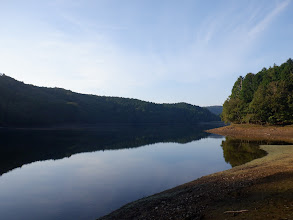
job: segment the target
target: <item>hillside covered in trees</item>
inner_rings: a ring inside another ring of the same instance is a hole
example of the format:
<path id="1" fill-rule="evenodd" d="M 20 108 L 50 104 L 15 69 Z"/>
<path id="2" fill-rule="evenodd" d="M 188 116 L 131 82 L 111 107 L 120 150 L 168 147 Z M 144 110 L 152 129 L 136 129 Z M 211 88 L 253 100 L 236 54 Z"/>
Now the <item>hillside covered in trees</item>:
<path id="1" fill-rule="evenodd" d="M 235 83 L 232 90 L 232 93 L 226 101 L 223 106 L 222 120 L 226 122 L 239 123 L 268 124 L 277 124 L 282 125 L 289 124 L 293 124 L 293 62 L 291 58 L 288 61 L 279 66 L 275 65 L 267 69 L 264 68 L 256 74 L 249 73 L 244 77 L 240 76 Z"/>
<path id="2" fill-rule="evenodd" d="M 10 127 L 21 126 L 25 127 L 38 126 L 78 125 L 94 125 L 104 123 L 195 123 L 219 120 L 219 117 L 211 113 L 206 109 L 201 107 L 185 103 L 169 104 L 158 104 L 134 99 L 80 94 L 68 90 L 57 88 L 49 88 L 41 87 L 25 84 L 3 74 L 0 77 L 0 126 L 5 127 Z"/>

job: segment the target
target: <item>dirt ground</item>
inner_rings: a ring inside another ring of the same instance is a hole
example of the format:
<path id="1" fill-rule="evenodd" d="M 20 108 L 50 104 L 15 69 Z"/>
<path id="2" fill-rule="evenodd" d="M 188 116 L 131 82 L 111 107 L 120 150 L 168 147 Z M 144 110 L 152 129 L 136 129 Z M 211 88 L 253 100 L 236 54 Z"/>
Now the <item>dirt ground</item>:
<path id="1" fill-rule="evenodd" d="M 293 144 L 291 145 L 264 145 L 260 147 L 269 154 L 262 158 L 254 160 L 246 164 L 225 171 L 202 177 L 196 180 L 166 191 L 130 203 L 100 219 L 176 219 L 274 219 L 293 219 Z M 209 132 L 237 137 L 259 139 L 264 139 L 263 136 L 268 136 L 270 140 L 293 141 L 293 127 L 267 127 L 229 126 L 211 130 Z"/>
<path id="2" fill-rule="evenodd" d="M 242 139 L 265 140 L 273 140 L 286 141 L 293 142 L 293 126 L 286 126 L 282 127 L 278 126 L 271 126 L 249 125 L 235 125 L 237 124 L 233 125 L 207 130 L 207 132 L 216 134 L 238 138 Z"/>

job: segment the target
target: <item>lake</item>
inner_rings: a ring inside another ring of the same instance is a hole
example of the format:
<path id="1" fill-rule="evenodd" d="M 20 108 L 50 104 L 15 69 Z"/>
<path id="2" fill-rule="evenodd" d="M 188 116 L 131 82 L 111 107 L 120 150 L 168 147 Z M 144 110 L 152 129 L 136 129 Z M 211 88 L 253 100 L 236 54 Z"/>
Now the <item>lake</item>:
<path id="1" fill-rule="evenodd" d="M 125 204 L 143 197 L 151 195 L 187 182 L 208 174 L 228 169 L 265 155 L 265 152 L 259 149 L 259 142 L 243 141 L 205 133 L 204 130 L 220 126 L 223 124 L 216 123 L 189 126 L 181 125 L 107 125 L 91 128 L 83 128 L 50 130 L 0 129 L 0 219 L 95 219 L 108 213 L 120 207 Z"/>

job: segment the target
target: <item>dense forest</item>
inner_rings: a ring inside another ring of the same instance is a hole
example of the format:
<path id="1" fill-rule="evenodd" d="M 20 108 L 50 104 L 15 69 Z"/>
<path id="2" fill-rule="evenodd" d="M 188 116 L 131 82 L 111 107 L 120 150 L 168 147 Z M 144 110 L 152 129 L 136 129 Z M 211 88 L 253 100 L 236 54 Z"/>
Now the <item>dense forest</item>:
<path id="1" fill-rule="evenodd" d="M 275 65 L 267 69 L 264 68 L 256 74 L 249 73 L 244 77 L 240 76 L 235 83 L 232 90 L 232 93 L 223 105 L 222 120 L 226 122 L 239 123 L 266 124 L 284 125 L 293 123 L 293 62 L 291 58 L 288 61 L 279 66 Z"/>
<path id="2" fill-rule="evenodd" d="M 169 104 L 157 104 L 149 102 L 126 98 L 100 96 L 80 94 L 67 90 L 59 88 L 49 88 L 41 87 L 25 84 L 3 74 L 0 77 L 0 126 L 5 127 L 25 126 L 24 127 L 39 126 L 80 125 L 110 123 L 194 123 L 219 120 L 219 117 L 213 114 L 206 109 L 201 107 L 185 103 Z"/>

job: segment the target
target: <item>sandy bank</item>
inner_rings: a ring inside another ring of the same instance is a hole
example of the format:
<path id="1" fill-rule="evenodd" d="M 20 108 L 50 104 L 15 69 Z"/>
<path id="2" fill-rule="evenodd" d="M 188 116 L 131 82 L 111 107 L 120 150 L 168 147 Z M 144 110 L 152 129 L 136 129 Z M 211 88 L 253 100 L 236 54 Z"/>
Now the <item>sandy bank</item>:
<path id="1" fill-rule="evenodd" d="M 250 125 L 229 125 L 231 126 L 227 126 L 208 130 L 206 131 L 210 133 L 216 134 L 233 137 L 241 139 L 268 140 L 273 140 L 286 141 L 293 142 L 293 126 L 286 126 L 282 127 L 276 126 L 270 126 Z"/>
<path id="2" fill-rule="evenodd" d="M 106 216 L 99 219 L 200 219 L 293 219 L 293 145 L 270 145 L 260 147 L 269 153 L 268 155 L 232 169 L 206 176 L 180 186 L 128 204 Z M 227 212 L 228 211 L 237 211 L 235 212 Z"/>

